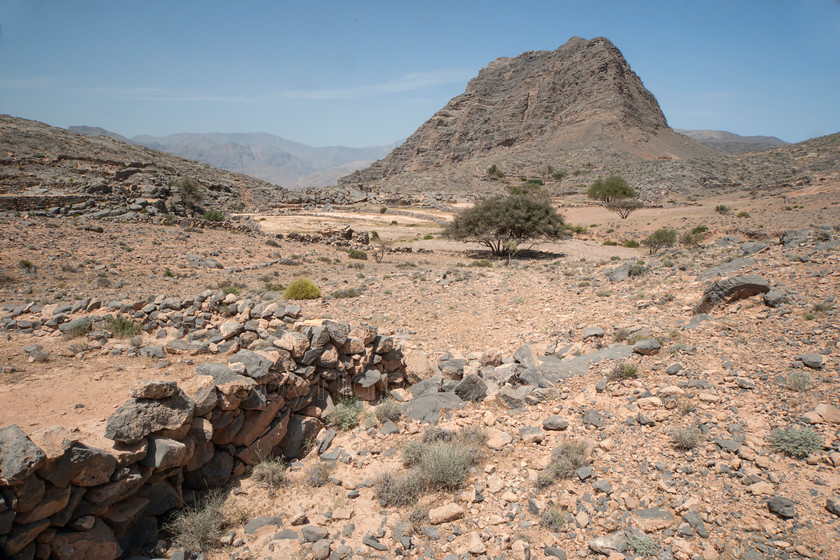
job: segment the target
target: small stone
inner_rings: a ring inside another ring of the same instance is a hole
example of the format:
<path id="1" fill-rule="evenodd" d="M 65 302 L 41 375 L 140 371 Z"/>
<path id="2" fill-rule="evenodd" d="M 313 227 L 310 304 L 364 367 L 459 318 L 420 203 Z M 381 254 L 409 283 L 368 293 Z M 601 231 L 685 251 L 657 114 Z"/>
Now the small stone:
<path id="1" fill-rule="evenodd" d="M 547 417 L 543 420 L 542 424 L 544 429 L 552 431 L 560 431 L 564 430 L 568 428 L 568 422 L 559 415 L 555 415 Z"/>
<path id="2" fill-rule="evenodd" d="M 429 511 L 429 517 L 431 524 L 435 525 L 443 523 L 450 522 L 463 517 L 465 510 L 459 505 L 455 503 L 449 503 Z"/>
<path id="3" fill-rule="evenodd" d="M 329 531 L 325 528 L 313 525 L 306 525 L 301 528 L 301 534 L 306 542 L 316 542 L 329 536 Z"/>
<path id="4" fill-rule="evenodd" d="M 782 518 L 787 519 L 795 517 L 794 503 L 791 499 L 780 496 L 774 496 L 768 500 L 767 505 L 770 512 Z"/>

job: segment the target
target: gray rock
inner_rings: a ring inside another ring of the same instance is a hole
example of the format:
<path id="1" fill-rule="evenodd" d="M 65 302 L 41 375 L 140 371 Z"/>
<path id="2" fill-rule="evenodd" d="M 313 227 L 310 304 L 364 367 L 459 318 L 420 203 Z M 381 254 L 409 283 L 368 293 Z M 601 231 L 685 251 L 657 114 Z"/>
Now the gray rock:
<path id="1" fill-rule="evenodd" d="M 749 258 L 738 258 L 719 265 L 707 270 L 698 276 L 697 280 L 707 280 L 733 273 L 738 270 L 755 264 L 755 259 Z"/>
<path id="2" fill-rule="evenodd" d="M 617 531 L 608 535 L 596 537 L 592 539 L 588 542 L 588 547 L 594 552 L 607 556 L 614 552 L 624 553 L 627 549 L 627 540 L 622 531 Z"/>
<path id="3" fill-rule="evenodd" d="M 533 350 L 530 345 L 523 345 L 516 350 L 513 357 L 516 362 L 528 368 L 533 368 L 537 366 Z"/>
<path id="4" fill-rule="evenodd" d="M 183 466 L 187 461 L 187 446 L 182 442 L 169 438 L 154 435 L 148 438 L 148 451 L 141 463 L 146 466 L 160 470 L 165 470 L 170 468 Z"/>
<path id="5" fill-rule="evenodd" d="M 590 426 L 598 427 L 602 427 L 606 426 L 606 420 L 604 416 L 597 411 L 593 409 L 587 409 L 584 413 L 582 419 L 585 425 Z"/>
<path id="6" fill-rule="evenodd" d="M 544 429 L 552 431 L 560 431 L 564 430 L 568 428 L 568 422 L 559 415 L 555 415 L 547 417 L 543 420 L 542 424 Z"/>
<path id="7" fill-rule="evenodd" d="M 184 486 L 187 488 L 205 490 L 223 487 L 230 479 L 232 475 L 234 463 L 233 457 L 227 452 L 220 449 L 217 449 L 212 459 L 198 469 L 184 474 Z"/>
<path id="8" fill-rule="evenodd" d="M 272 540 L 291 540 L 298 539 L 299 535 L 298 532 L 290 528 L 288 528 L 280 531 L 275 534 L 272 538 Z"/>
<path id="9" fill-rule="evenodd" d="M 329 536 L 329 531 L 323 527 L 312 525 L 306 525 L 301 528 L 301 534 L 306 542 L 316 542 Z"/>
<path id="10" fill-rule="evenodd" d="M 329 448 L 337 434 L 336 430 L 331 429 L 327 429 L 322 440 L 319 444 L 316 452 L 320 455 L 328 451 Z"/>
<path id="11" fill-rule="evenodd" d="M 388 547 L 381 543 L 371 532 L 367 532 L 362 541 L 364 544 L 376 550 L 384 552 L 388 550 Z"/>
<path id="12" fill-rule="evenodd" d="M 446 411 L 463 406 L 465 403 L 454 392 L 440 392 L 413 398 L 411 401 L 402 405 L 402 411 L 405 416 L 411 419 L 417 420 L 423 423 L 437 424 L 440 419 L 441 411 Z"/>
<path id="13" fill-rule="evenodd" d="M 636 422 L 641 425 L 651 427 L 656 425 L 655 421 L 650 418 L 643 413 L 639 412 L 635 418 Z"/>
<path id="14" fill-rule="evenodd" d="M 802 363 L 806 366 L 813 369 L 820 369 L 824 365 L 826 360 L 823 355 L 812 353 L 802 354 L 796 356 L 796 360 Z"/>
<path id="15" fill-rule="evenodd" d="M 591 326 L 584 329 L 582 336 L 582 339 L 585 341 L 590 338 L 603 338 L 605 333 L 603 329 L 599 327 L 595 326 Z"/>
<path id="16" fill-rule="evenodd" d="M 551 546 L 547 546 L 544 550 L 545 555 L 549 557 L 553 557 L 559 560 L 566 560 L 566 555 L 565 551 L 557 547 Z"/>
<path id="17" fill-rule="evenodd" d="M 781 305 L 789 302 L 789 298 L 785 290 L 779 289 L 773 289 L 763 295 L 763 299 L 765 304 L 769 307 L 774 308 L 780 307 Z"/>
<path id="18" fill-rule="evenodd" d="M 363 372 L 353 376 L 352 381 L 354 384 L 358 384 L 363 388 L 369 388 L 376 384 L 382 380 L 382 373 L 378 370 L 369 366 Z"/>
<path id="19" fill-rule="evenodd" d="M 178 388 L 175 381 L 144 381 L 139 382 L 132 386 L 130 394 L 131 398 L 140 399 L 153 399 L 158 400 L 170 397 L 175 394 Z"/>
<path id="20" fill-rule="evenodd" d="M 443 379 L 441 375 L 435 375 L 419 382 L 411 386 L 410 389 L 413 398 L 436 393 L 440 390 Z"/>
<path id="21" fill-rule="evenodd" d="M 22 482 L 43 464 L 46 459 L 46 454 L 30 440 L 24 432 L 16 425 L 10 425 L 0 429 L 0 483 L 11 485 L 16 485 Z"/>
<path id="22" fill-rule="evenodd" d="M 119 408 L 108 418 L 104 436 L 118 442 L 131 444 L 140 441 L 143 437 L 160 430 L 178 430 L 186 423 L 190 421 L 195 407 L 193 401 L 186 396 L 180 388 L 176 393 L 165 399 L 156 400 L 150 399 L 130 399 Z"/>
<path id="23" fill-rule="evenodd" d="M 59 331 L 62 333 L 86 333 L 92 329 L 92 322 L 91 318 L 87 316 L 83 316 L 64 323 L 59 326 Z"/>
<path id="24" fill-rule="evenodd" d="M 691 510 L 683 515 L 683 518 L 700 537 L 704 538 L 708 538 L 708 532 L 700 515 L 696 510 Z"/>
<path id="25" fill-rule="evenodd" d="M 840 496 L 835 496 L 827 497 L 825 509 L 836 516 L 840 516 Z"/>
<path id="26" fill-rule="evenodd" d="M 586 480 L 594 475 L 594 471 L 593 467 L 589 466 L 582 466 L 575 471 L 580 480 Z"/>
<path id="27" fill-rule="evenodd" d="M 242 363 L 245 367 L 245 374 L 258 382 L 263 382 L 274 376 L 269 370 L 273 363 L 266 358 L 249 350 L 241 350 L 229 359 L 229 364 Z"/>
<path id="28" fill-rule="evenodd" d="M 603 393 L 606 389 L 608 381 L 608 377 L 602 377 L 596 385 L 596 392 L 599 393 Z"/>
<path id="29" fill-rule="evenodd" d="M 545 437 L 540 427 L 536 426 L 525 426 L 519 429 L 519 433 L 520 437 L 523 441 L 528 442 L 541 443 L 545 438 Z"/>
<path id="30" fill-rule="evenodd" d="M 773 496 L 767 501 L 768 510 L 772 513 L 782 518 L 787 519 L 795 517 L 795 504 L 791 499 L 779 496 Z"/>
<path id="31" fill-rule="evenodd" d="M 594 482 L 593 482 L 592 486 L 594 490 L 601 492 L 605 494 L 612 494 L 612 487 L 608 481 L 604 480 L 599 480 Z"/>
<path id="32" fill-rule="evenodd" d="M 166 357 L 166 353 L 162 344 L 157 344 L 155 345 L 145 346 L 140 349 L 140 355 L 144 357 L 148 357 L 162 359 Z"/>
<path id="33" fill-rule="evenodd" d="M 462 379 L 454 389 L 454 393 L 458 395 L 463 401 L 480 402 L 487 396 L 487 385 L 483 379 L 477 375 L 473 374 L 469 374 Z"/>
<path id="34" fill-rule="evenodd" d="M 526 397 L 534 388 L 527 386 L 522 386 L 515 388 L 508 386 L 504 386 L 496 393 L 496 398 L 506 406 L 511 409 L 522 408 L 527 404 Z"/>
<path id="35" fill-rule="evenodd" d="M 272 516 L 262 516 L 254 519 L 245 524 L 244 529 L 247 535 L 251 535 L 255 534 L 260 529 L 267 526 L 281 527 L 283 524 L 281 515 L 274 515 Z"/>
<path id="36" fill-rule="evenodd" d="M 286 459 L 297 459 L 302 457 L 306 441 L 315 441 L 320 431 L 323 427 L 323 423 L 319 419 L 311 417 L 294 414 L 289 419 L 286 432 L 278 447 L 283 450 L 283 454 Z"/>
<path id="37" fill-rule="evenodd" d="M 327 539 L 322 539 L 313 544 L 312 550 L 312 556 L 314 560 L 325 560 L 330 557 L 331 549 L 331 541 Z"/>
<path id="38" fill-rule="evenodd" d="M 635 353 L 648 356 L 649 355 L 653 355 L 658 353 L 661 347 L 660 343 L 655 339 L 643 339 L 635 343 L 632 348 Z"/>
<path id="39" fill-rule="evenodd" d="M 712 282 L 705 290 L 703 296 L 694 309 L 694 314 L 708 313 L 714 309 L 718 304 L 731 302 L 735 300 L 769 292 L 770 288 L 769 283 L 759 275 L 748 275 L 746 276 L 736 276 Z"/>
<path id="40" fill-rule="evenodd" d="M 666 374 L 671 375 L 677 375 L 682 369 L 682 365 L 679 363 L 673 363 L 666 368 Z"/>
<path id="41" fill-rule="evenodd" d="M 400 432 L 399 427 L 395 423 L 390 420 L 386 420 L 381 427 L 380 432 L 384 435 L 390 435 L 395 434 Z"/>

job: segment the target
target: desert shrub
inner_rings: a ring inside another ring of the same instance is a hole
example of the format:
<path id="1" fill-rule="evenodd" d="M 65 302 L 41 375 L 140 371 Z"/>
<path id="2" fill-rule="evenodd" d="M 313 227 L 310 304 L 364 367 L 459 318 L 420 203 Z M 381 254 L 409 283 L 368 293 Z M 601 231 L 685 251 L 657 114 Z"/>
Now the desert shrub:
<path id="1" fill-rule="evenodd" d="M 71 353 L 76 354 L 89 351 L 91 346 L 85 340 L 80 342 L 72 343 L 68 345 L 68 349 Z"/>
<path id="2" fill-rule="evenodd" d="M 361 292 L 355 288 L 347 288 L 345 289 L 338 290 L 329 295 L 334 299 L 345 299 L 359 297 L 361 296 Z"/>
<path id="3" fill-rule="evenodd" d="M 613 334 L 614 340 L 617 342 L 622 342 L 627 340 L 631 334 L 629 330 L 624 328 L 616 328 Z"/>
<path id="4" fill-rule="evenodd" d="M 184 202 L 190 205 L 196 204 L 202 200 L 203 194 L 201 185 L 193 177 L 182 177 L 175 182 L 174 186 L 179 192 Z"/>
<path id="5" fill-rule="evenodd" d="M 811 310 L 815 313 L 826 313 L 833 310 L 835 307 L 834 303 L 829 301 L 825 301 L 823 302 L 819 302 L 813 305 Z"/>
<path id="6" fill-rule="evenodd" d="M 320 290 L 314 282 L 306 278 L 298 278 L 290 283 L 284 292 L 283 297 L 288 300 L 296 300 L 315 299 L 321 296 Z"/>
<path id="7" fill-rule="evenodd" d="M 434 236 L 431 234 L 427 234 L 423 236 L 424 241 L 425 240 L 430 240 L 434 239 Z"/>
<path id="8" fill-rule="evenodd" d="M 218 545 L 222 536 L 225 525 L 225 520 L 223 512 L 224 498 L 220 492 L 211 492 L 191 506 L 186 506 L 175 513 L 170 522 L 164 526 L 164 530 L 170 534 L 174 543 L 187 549 L 201 552 L 205 552 Z"/>
<path id="9" fill-rule="evenodd" d="M 218 210 L 208 210 L 202 215 L 202 219 L 208 221 L 221 222 L 225 220 L 225 214 Z"/>
<path id="10" fill-rule="evenodd" d="M 687 415 L 696 411 L 696 407 L 688 398 L 683 398 L 678 401 L 677 406 L 679 412 L 683 415 Z"/>
<path id="11" fill-rule="evenodd" d="M 648 267 L 643 264 L 636 263 L 632 263 L 628 269 L 628 277 L 637 277 L 645 275 L 649 271 Z"/>
<path id="12" fill-rule="evenodd" d="M 72 328 L 68 328 L 63 334 L 64 338 L 68 340 L 86 335 L 91 329 L 91 325 L 79 324 Z"/>
<path id="13" fill-rule="evenodd" d="M 787 388 L 796 392 L 807 392 L 812 386 L 812 381 L 810 377 L 806 372 L 800 371 L 792 371 L 787 375 L 786 384 Z"/>
<path id="14" fill-rule="evenodd" d="M 630 239 L 623 242 L 622 245 L 627 248 L 638 248 L 640 245 L 638 241 L 631 239 Z"/>
<path id="15" fill-rule="evenodd" d="M 632 379 L 638 377 L 638 368 L 636 365 L 624 362 L 622 362 L 615 365 L 611 373 L 611 377 L 615 379 Z"/>
<path id="16" fill-rule="evenodd" d="M 35 265 L 30 261 L 26 259 L 22 259 L 18 261 L 18 268 L 22 270 L 23 272 L 28 273 L 34 273 L 36 269 Z"/>
<path id="17" fill-rule="evenodd" d="M 660 550 L 660 544 L 651 537 L 643 533 L 630 533 L 627 537 L 627 545 L 630 550 L 636 554 L 644 558 L 649 558 L 658 554 Z"/>
<path id="18" fill-rule="evenodd" d="M 264 289 L 268 291 L 277 292 L 283 292 L 286 288 L 282 283 L 269 281 L 265 281 L 264 285 Z"/>
<path id="19" fill-rule="evenodd" d="M 391 399 L 387 399 L 376 407 L 374 413 L 378 420 L 383 423 L 389 420 L 393 422 L 398 421 L 402 414 L 399 403 Z"/>
<path id="20" fill-rule="evenodd" d="M 505 174 L 496 164 L 492 164 L 488 169 L 487 173 L 491 178 L 495 179 L 504 178 Z"/>
<path id="21" fill-rule="evenodd" d="M 564 171 L 553 171 L 555 172 L 551 173 L 551 177 L 556 180 L 561 180 L 567 176 L 567 173 Z"/>
<path id="22" fill-rule="evenodd" d="M 618 243 L 614 241 L 610 240 L 604 240 L 602 244 L 602 245 L 607 246 L 614 246 L 618 245 Z"/>
<path id="23" fill-rule="evenodd" d="M 383 206 L 381 208 L 380 206 L 379 213 L 381 214 L 385 214 L 387 211 L 387 207 Z"/>
<path id="24" fill-rule="evenodd" d="M 317 462 L 307 469 L 305 479 L 308 484 L 313 487 L 323 487 L 328 481 L 330 476 L 335 468 L 335 463 L 331 462 Z"/>
<path id="25" fill-rule="evenodd" d="M 487 259 L 482 259 L 478 260 L 474 260 L 470 262 L 469 266 L 472 267 L 487 268 L 491 268 L 493 265 L 491 261 Z"/>
<path id="26" fill-rule="evenodd" d="M 473 207 L 459 211 L 445 229 L 444 235 L 456 240 L 475 241 L 488 247 L 493 255 L 511 254 L 517 250 L 518 244 L 526 240 L 557 239 L 564 235 L 563 218 L 548 202 L 525 195 L 511 195 L 491 197 L 478 202 Z"/>
<path id="27" fill-rule="evenodd" d="M 664 247 L 668 247 L 673 246 L 677 239 L 677 233 L 674 229 L 665 227 L 658 229 L 649 235 L 643 240 L 642 244 L 649 248 L 651 255 L 656 254 L 657 251 Z"/>
<path id="28" fill-rule="evenodd" d="M 40 363 L 44 363 L 48 362 L 50 357 L 50 353 L 42 349 L 36 349 L 28 355 L 35 362 Z"/>
<path id="29" fill-rule="evenodd" d="M 368 260 L 368 254 L 364 251 L 355 249 L 351 249 L 348 254 L 348 257 L 352 259 L 363 260 Z"/>
<path id="30" fill-rule="evenodd" d="M 425 489 L 424 481 L 413 472 L 403 473 L 395 473 L 391 471 L 383 471 L 374 478 L 373 486 L 377 496 L 384 506 L 402 506 L 415 503 L 417 498 Z"/>
<path id="31" fill-rule="evenodd" d="M 780 428 L 775 428 L 767 435 L 766 440 L 772 450 L 796 458 L 805 458 L 809 455 L 820 451 L 822 447 L 822 439 L 821 435 L 810 427 L 790 427 L 786 429 Z"/>
<path id="32" fill-rule="evenodd" d="M 695 427 L 681 427 L 671 431 L 670 435 L 672 442 L 678 449 L 687 450 L 693 449 L 702 441 L 703 435 L 701 430 Z"/>
<path id="33" fill-rule="evenodd" d="M 567 519 L 564 510 L 555 504 L 548 504 L 540 514 L 540 524 L 551 531 L 557 532 L 564 528 L 567 522 Z"/>
<path id="34" fill-rule="evenodd" d="M 745 211 L 741 211 L 736 214 L 736 217 L 741 218 L 746 218 L 750 217 L 750 216 L 749 212 Z"/>
<path id="35" fill-rule="evenodd" d="M 342 431 L 350 429 L 358 425 L 360 416 L 363 408 L 356 398 L 347 397 L 349 398 L 342 398 L 327 415 L 325 419 L 328 425 Z"/>
<path id="36" fill-rule="evenodd" d="M 270 488 L 280 488 L 285 486 L 288 482 L 286 475 L 287 467 L 286 463 L 280 459 L 268 457 L 256 464 L 252 469 L 251 474 L 251 478 L 257 483 Z"/>
<path id="37" fill-rule="evenodd" d="M 118 338 L 129 338 L 140 334 L 142 326 L 129 318 L 125 317 L 120 313 L 118 313 L 114 316 L 110 316 L 106 318 L 107 329 L 115 336 Z"/>
<path id="38" fill-rule="evenodd" d="M 175 274 L 169 268 L 165 268 L 163 272 L 164 276 L 170 278 L 174 278 L 175 276 Z"/>
<path id="39" fill-rule="evenodd" d="M 729 206 L 722 204 L 716 206 L 714 210 L 716 212 L 720 214 L 727 214 L 732 210 Z"/>
<path id="40" fill-rule="evenodd" d="M 564 442 L 552 452 L 552 456 L 548 466 L 538 475 L 537 482 L 537 488 L 546 488 L 554 484 L 557 480 L 571 478 L 577 469 L 587 464 L 586 451 L 585 443 L 581 441 L 569 440 Z"/>

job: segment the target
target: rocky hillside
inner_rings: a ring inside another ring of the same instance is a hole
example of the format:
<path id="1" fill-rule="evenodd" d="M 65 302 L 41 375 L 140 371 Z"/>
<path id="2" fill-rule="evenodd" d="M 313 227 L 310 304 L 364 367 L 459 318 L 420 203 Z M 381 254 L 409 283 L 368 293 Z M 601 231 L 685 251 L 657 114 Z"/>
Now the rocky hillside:
<path id="1" fill-rule="evenodd" d="M 619 173 L 640 190 L 647 203 L 660 203 L 676 195 L 696 195 L 718 190 L 759 189 L 770 190 L 808 184 L 840 172 L 840 164 L 812 166 L 813 159 L 796 156 L 800 148 L 790 147 L 735 158 L 721 152 L 733 139 L 709 147 L 671 129 L 654 96 L 647 90 L 617 48 L 606 38 L 587 40 L 575 37 L 555 51 L 528 52 L 513 58 L 500 58 L 488 65 L 468 85 L 464 93 L 454 98 L 385 158 L 364 169 L 342 178 L 339 184 L 380 193 L 443 192 L 465 195 L 496 191 L 527 178 L 542 178 L 556 195 L 575 192 L 598 176 Z M 829 136 L 817 143 L 820 147 L 809 153 L 816 158 L 836 161 L 836 138 Z M 499 180 L 486 172 L 493 164 L 507 176 Z"/>
<path id="2" fill-rule="evenodd" d="M 696 130 L 674 129 L 675 131 L 717 151 L 733 155 L 766 150 L 787 145 L 788 143 L 778 138 L 770 136 L 743 136 L 726 131 L 710 130 Z"/>
<path id="3" fill-rule="evenodd" d="M 315 202 L 328 203 L 343 203 L 364 200 L 366 195 L 346 189 L 321 192 L 294 192 L 252 177 L 215 168 L 208 165 L 105 136 L 92 136 L 54 127 L 35 121 L 0 114 L 0 201 L 4 208 L 25 210 L 62 207 L 68 204 L 79 204 L 90 210 L 100 212 L 106 209 L 121 211 L 136 205 L 158 209 L 160 214 L 194 215 L 210 209 L 227 213 L 248 210 L 265 209 L 272 206 Z M 173 186 L 180 178 L 195 178 L 201 197 L 200 202 L 191 206 L 185 203 L 179 191 Z"/>

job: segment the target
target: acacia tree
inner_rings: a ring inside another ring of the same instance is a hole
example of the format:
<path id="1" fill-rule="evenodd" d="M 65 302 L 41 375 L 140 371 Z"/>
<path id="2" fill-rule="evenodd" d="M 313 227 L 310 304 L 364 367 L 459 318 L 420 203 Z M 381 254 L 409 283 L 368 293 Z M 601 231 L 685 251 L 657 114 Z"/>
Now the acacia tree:
<path id="1" fill-rule="evenodd" d="M 488 247 L 494 256 L 511 255 L 522 241 L 533 241 L 541 239 L 557 239 L 563 237 L 565 231 L 563 218 L 549 202 L 534 197 L 521 194 L 505 196 L 500 195 L 481 200 L 472 207 L 458 212 L 443 233 L 451 239 L 478 242 Z"/>
<path id="2" fill-rule="evenodd" d="M 587 190 L 587 194 L 590 198 L 598 200 L 604 207 L 618 214 L 622 219 L 626 219 L 632 212 L 642 207 L 642 204 L 635 198 L 639 195 L 634 188 L 628 185 L 626 181 L 621 177 L 613 174 L 605 179 L 598 178 Z"/>
<path id="3" fill-rule="evenodd" d="M 665 227 L 658 229 L 645 238 L 642 242 L 642 244 L 648 247 L 651 255 L 655 255 L 659 249 L 666 247 L 670 247 L 674 245 L 677 239 L 677 233 L 674 229 Z"/>

